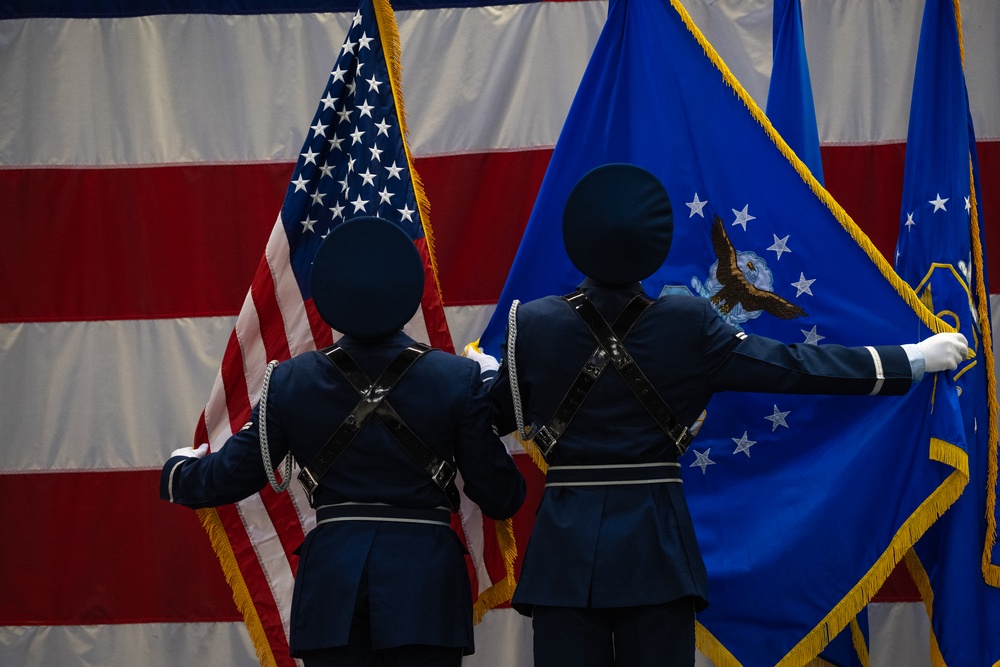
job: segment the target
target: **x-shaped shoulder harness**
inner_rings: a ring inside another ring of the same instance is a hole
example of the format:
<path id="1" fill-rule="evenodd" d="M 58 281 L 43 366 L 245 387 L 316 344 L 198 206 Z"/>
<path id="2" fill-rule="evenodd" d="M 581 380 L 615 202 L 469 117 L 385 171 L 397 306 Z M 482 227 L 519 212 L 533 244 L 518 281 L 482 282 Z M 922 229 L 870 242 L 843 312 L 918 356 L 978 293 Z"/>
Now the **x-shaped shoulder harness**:
<path id="1" fill-rule="evenodd" d="M 629 388 L 665 433 L 680 455 L 684 453 L 692 438 L 687 428 L 679 424 L 668 406 L 635 362 L 625 347 L 623 341 L 635 323 L 653 300 L 643 294 L 636 295 L 626 306 L 612 327 L 580 289 L 563 297 L 583 321 L 598 344 L 560 404 L 550 422 L 533 434 L 534 441 L 546 459 L 606 367 L 610 363 L 625 381 Z"/>
<path id="2" fill-rule="evenodd" d="M 433 348 L 421 343 L 416 343 L 403 350 L 373 382 L 344 348 L 335 345 L 321 351 L 339 370 L 360 395 L 361 400 L 335 431 L 312 462 L 300 471 L 298 478 L 309 495 L 310 501 L 319 482 L 372 416 L 377 417 L 407 453 L 430 474 L 433 482 L 447 494 L 452 511 L 457 511 L 460 499 L 455 483 L 456 471 L 452 464 L 441 458 L 415 434 L 388 402 L 386 398 L 401 378 L 417 359 Z"/>

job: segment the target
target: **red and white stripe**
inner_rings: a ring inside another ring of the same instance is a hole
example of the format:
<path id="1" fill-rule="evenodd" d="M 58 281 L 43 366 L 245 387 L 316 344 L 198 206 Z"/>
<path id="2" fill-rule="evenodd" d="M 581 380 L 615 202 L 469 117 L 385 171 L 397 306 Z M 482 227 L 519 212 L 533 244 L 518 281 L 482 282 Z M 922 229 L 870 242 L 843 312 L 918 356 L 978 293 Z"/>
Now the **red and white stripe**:
<path id="1" fill-rule="evenodd" d="M 287 248 L 268 240 L 321 89 L 343 41 L 350 14 L 277 13 L 257 16 L 161 15 L 129 18 L 0 20 L 0 361 L 0 502 L 7 539 L 0 560 L 0 664 L 255 664 L 256 657 L 211 547 L 194 513 L 157 499 L 158 469 L 171 450 L 187 445 L 204 409 L 203 432 L 215 448 L 246 419 L 265 359 L 315 346 L 311 315 L 280 281 L 254 281 L 265 247 L 270 263 L 265 274 L 279 273 Z M 397 11 L 403 54 L 403 80 L 410 148 L 431 205 L 430 218 L 445 313 L 456 349 L 479 336 L 498 296 L 569 105 L 607 11 L 603 1 Z M 802 7 L 828 188 L 886 255 L 891 257 L 897 231 L 909 101 L 922 3 L 831 1 Z M 967 80 L 977 130 L 989 251 L 1000 241 L 988 222 L 1000 203 L 1000 9 L 992 0 L 962 1 Z M 770 2 L 685 0 L 684 5 L 753 97 L 763 106 L 770 65 Z M 903 664 L 902 651 L 923 657 L 926 615 L 911 594 L 872 606 L 872 665 Z M 278 602 L 258 610 L 266 627 L 285 628 L 295 530 L 290 539 L 248 534 L 233 543 L 239 559 L 265 548 L 278 556 L 255 576 Z M 531 628 L 509 608 L 488 613 L 477 631 L 478 652 L 468 664 L 526 665 Z M 238 513 L 309 530 L 308 506 L 293 483 L 291 497 L 268 496 L 218 512 L 226 527 L 244 525 Z M 260 331 L 261 308 L 279 311 L 284 331 Z M 225 386 L 221 363 L 237 378 Z M 481 561 L 473 567 L 480 580 L 489 568 Z"/>

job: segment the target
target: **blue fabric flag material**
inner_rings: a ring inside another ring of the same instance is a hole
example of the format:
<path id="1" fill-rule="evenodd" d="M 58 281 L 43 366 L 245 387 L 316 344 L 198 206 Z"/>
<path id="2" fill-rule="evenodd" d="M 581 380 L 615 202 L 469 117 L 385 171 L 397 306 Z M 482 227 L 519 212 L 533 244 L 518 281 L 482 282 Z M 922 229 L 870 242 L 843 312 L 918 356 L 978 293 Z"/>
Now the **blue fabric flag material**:
<path id="1" fill-rule="evenodd" d="M 789 320 L 737 306 L 721 317 L 748 331 L 793 343 L 864 345 L 916 342 L 948 327 L 929 312 L 788 147 L 678 3 L 611 1 L 607 20 L 568 115 L 496 311 L 479 342 L 488 353 L 498 356 L 511 301 L 571 292 L 583 277 L 570 263 L 561 240 L 561 212 L 571 187 L 591 168 L 607 162 L 630 162 L 653 172 L 663 181 L 675 204 L 674 242 L 667 263 L 643 284 L 651 296 L 676 290 L 709 297 L 721 289 L 710 231 L 717 215 L 723 222 L 745 280 L 803 309 L 806 315 Z M 954 384 L 943 377 L 925 379 L 905 397 L 804 397 L 755 394 L 718 394 L 709 405 L 707 422 L 682 460 L 685 487 L 710 578 L 710 607 L 699 615 L 698 648 L 719 666 L 805 664 L 864 607 L 908 549 L 959 495 L 968 478 L 951 464 L 964 457 L 964 437 Z"/>
<path id="2" fill-rule="evenodd" d="M 800 0 L 775 0 L 773 11 L 773 59 L 766 106 L 766 114 L 773 125 L 821 184 L 824 180 L 815 110 L 803 32 Z"/>
<path id="3" fill-rule="evenodd" d="M 968 446 L 969 485 L 961 497 L 915 546 L 916 557 L 906 560 L 928 606 L 935 640 L 931 648 L 933 664 L 953 667 L 993 665 L 1000 661 L 1000 589 L 991 549 L 995 548 L 997 443 L 996 402 L 983 239 L 983 219 L 975 185 L 977 172 L 974 136 L 963 70 L 958 18 L 952 0 L 927 0 L 923 17 L 910 112 L 896 268 L 931 310 L 964 333 L 975 353 L 953 374 L 959 388 Z"/>

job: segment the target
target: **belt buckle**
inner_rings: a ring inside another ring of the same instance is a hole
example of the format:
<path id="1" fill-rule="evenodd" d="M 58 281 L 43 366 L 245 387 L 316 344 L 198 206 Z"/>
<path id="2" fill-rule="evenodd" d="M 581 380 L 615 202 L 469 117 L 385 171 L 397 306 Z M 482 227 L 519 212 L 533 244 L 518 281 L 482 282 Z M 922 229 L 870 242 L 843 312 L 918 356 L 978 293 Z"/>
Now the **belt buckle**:
<path id="1" fill-rule="evenodd" d="M 312 505 L 312 498 L 315 491 L 318 486 L 318 482 L 307 468 L 303 467 L 297 477 L 297 478 L 306 492 L 310 503 Z"/>
<path id="2" fill-rule="evenodd" d="M 694 437 L 687 427 L 684 427 L 679 436 L 673 436 L 675 446 L 678 451 L 678 456 L 682 456 L 686 451 Z"/>
<path id="3" fill-rule="evenodd" d="M 557 442 L 557 438 L 552 435 L 547 427 L 542 427 L 531 437 L 545 460 L 548 460 L 549 455 Z"/>
<path id="4" fill-rule="evenodd" d="M 454 481 L 456 474 L 455 468 L 451 466 L 443 459 L 433 466 L 431 473 L 432 478 L 436 485 L 443 490 L 446 490 L 449 485 Z"/>

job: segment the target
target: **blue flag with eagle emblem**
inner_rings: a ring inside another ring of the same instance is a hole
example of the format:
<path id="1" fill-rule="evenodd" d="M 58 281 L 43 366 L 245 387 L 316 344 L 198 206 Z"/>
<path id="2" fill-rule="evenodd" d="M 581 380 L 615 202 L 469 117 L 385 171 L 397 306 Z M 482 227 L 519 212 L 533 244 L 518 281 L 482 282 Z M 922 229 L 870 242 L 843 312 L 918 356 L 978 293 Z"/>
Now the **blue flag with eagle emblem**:
<path id="1" fill-rule="evenodd" d="M 674 241 L 666 264 L 643 284 L 650 296 L 679 291 L 713 299 L 720 317 L 744 330 L 790 343 L 876 345 L 916 342 L 947 327 L 930 313 L 788 147 L 677 2 L 611 1 L 607 20 L 568 115 L 493 318 L 479 340 L 486 352 L 499 356 L 510 303 L 571 292 L 584 277 L 571 265 L 561 240 L 561 211 L 572 186 L 589 170 L 606 162 L 630 162 L 657 174 L 672 197 L 675 222 Z M 708 572 L 710 606 L 698 615 L 698 648 L 718 665 L 805 664 L 857 615 L 913 543 L 959 496 L 967 480 L 953 466 L 965 444 L 954 385 L 944 377 L 924 380 L 903 397 L 805 397 L 757 394 L 717 394 L 709 405 L 706 423 L 681 461 L 685 487 Z"/>
<path id="2" fill-rule="evenodd" d="M 931 642 L 932 663 L 954 667 L 992 665 L 1000 662 L 1000 570 L 994 557 L 996 526 L 997 410 L 984 244 L 984 221 L 979 195 L 974 133 L 963 69 L 958 17 L 953 0 L 927 0 L 922 23 L 911 103 L 904 174 L 904 186 L 895 269 L 912 286 L 928 308 L 964 333 L 975 353 L 955 371 L 968 446 L 967 464 L 970 483 L 953 507 L 920 540 L 906 561 L 928 607 L 935 641 Z"/>

